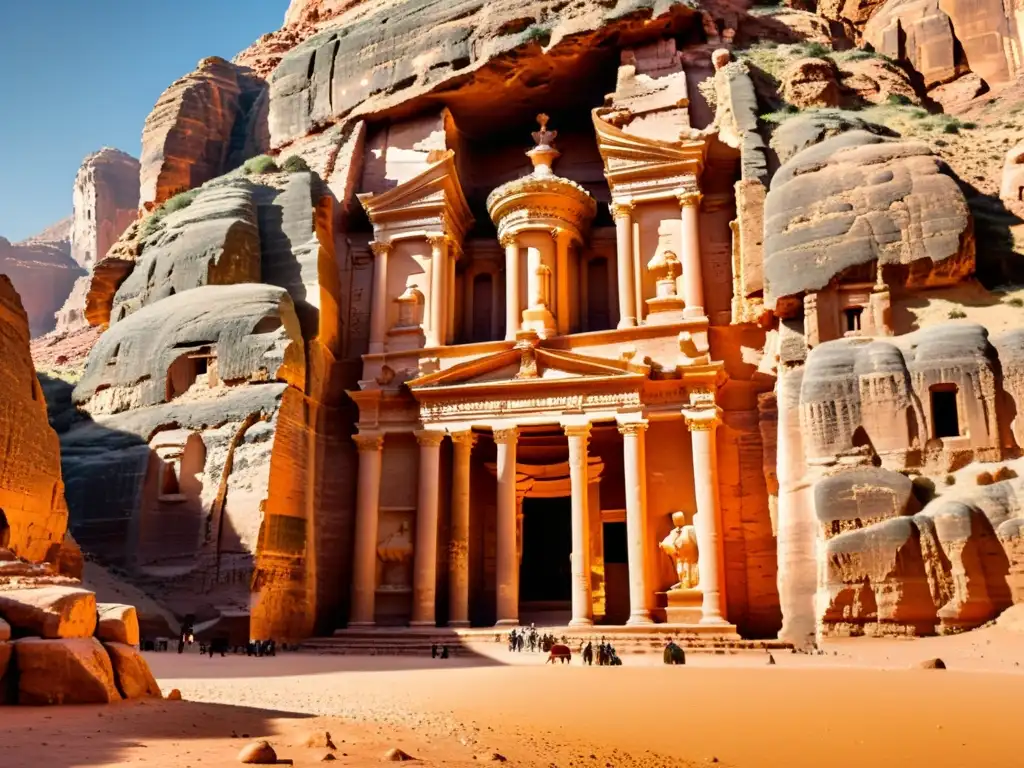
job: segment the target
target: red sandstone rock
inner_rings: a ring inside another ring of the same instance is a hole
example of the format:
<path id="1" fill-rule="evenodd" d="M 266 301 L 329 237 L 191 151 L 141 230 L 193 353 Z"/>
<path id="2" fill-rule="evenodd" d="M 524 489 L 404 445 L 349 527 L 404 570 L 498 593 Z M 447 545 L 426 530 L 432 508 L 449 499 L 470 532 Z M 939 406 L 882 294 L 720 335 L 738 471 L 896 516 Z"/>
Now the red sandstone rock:
<path id="1" fill-rule="evenodd" d="M 54 313 L 58 311 L 71 292 L 75 282 L 85 272 L 71 259 L 70 227 L 71 223 L 69 219 L 27 240 L 14 244 L 0 236 L 0 273 L 8 277 L 21 297 L 21 304 L 28 316 L 28 327 L 32 337 L 43 335 L 55 327 Z"/>
<path id="2" fill-rule="evenodd" d="M 238 762 L 246 764 L 275 764 L 277 761 L 277 756 L 275 751 L 271 745 L 266 740 L 259 740 L 246 745 L 239 753 L 237 757 Z"/>
<path id="3" fill-rule="evenodd" d="M 854 108 L 864 104 L 885 104 L 894 96 L 907 104 L 920 104 L 920 99 L 904 70 L 880 57 L 848 58 L 839 61 L 840 87 L 844 93 L 842 101 Z"/>
<path id="4" fill-rule="evenodd" d="M 117 687 L 123 698 L 127 699 L 150 698 L 161 698 L 161 693 L 159 687 L 146 662 L 138 650 L 130 645 L 118 642 L 104 642 L 103 645 L 110 657 Z"/>
<path id="5" fill-rule="evenodd" d="M 806 58 L 793 62 L 781 76 L 783 99 L 800 109 L 815 107 L 838 107 L 840 97 L 836 66 L 830 59 Z"/>
<path id="6" fill-rule="evenodd" d="M 120 695 L 115 685 L 113 668 L 109 657 L 100 642 L 93 638 L 51 640 L 31 638 L 17 641 L 15 645 L 15 659 L 18 675 L 18 703 L 25 705 L 71 704 L 105 704 L 120 700 Z"/>
<path id="7" fill-rule="evenodd" d="M 130 646 L 137 646 L 139 642 L 139 623 L 134 606 L 119 604 L 97 603 L 98 621 L 95 633 L 100 640 L 109 643 L 118 643 Z"/>
<path id="8" fill-rule="evenodd" d="M 951 82 L 939 85 L 931 89 L 928 93 L 928 98 L 940 105 L 945 113 L 955 113 L 962 109 L 974 99 L 988 91 L 988 85 L 977 74 L 968 73 Z"/>
<path id="9" fill-rule="evenodd" d="M 94 262 L 102 259 L 124 231 L 137 217 L 138 213 L 140 163 L 136 159 L 118 149 L 104 148 L 85 159 L 76 176 L 73 195 L 74 212 L 71 236 L 72 245 L 71 256 L 83 268 L 90 268 Z"/>
<path id="10" fill-rule="evenodd" d="M 95 596 L 93 592 L 73 587 L 52 586 L 34 589 L 17 589 L 0 592 L 0 613 L 13 628 L 22 635 L 30 634 L 50 639 L 91 637 L 96 629 L 97 617 Z"/>
<path id="11" fill-rule="evenodd" d="M 1007 152 L 1003 168 L 1000 192 L 1000 198 L 1009 205 L 1015 208 L 1024 209 L 1024 141 Z"/>
<path id="12" fill-rule="evenodd" d="M 259 124 L 261 120 L 257 103 L 266 85 L 245 69 L 218 58 L 212 57 L 200 61 L 196 70 L 173 83 L 160 97 L 143 130 L 142 145 L 140 206 L 151 209 L 180 192 L 191 189 L 236 167 L 245 159 L 263 153 L 265 146 L 265 135 Z"/>
<path id="13" fill-rule="evenodd" d="M 13 671 L 10 663 L 13 656 L 14 648 L 14 643 L 4 642 L 4 638 L 0 637 L 0 705 L 13 703 L 10 699 L 10 677 L 9 673 Z"/>

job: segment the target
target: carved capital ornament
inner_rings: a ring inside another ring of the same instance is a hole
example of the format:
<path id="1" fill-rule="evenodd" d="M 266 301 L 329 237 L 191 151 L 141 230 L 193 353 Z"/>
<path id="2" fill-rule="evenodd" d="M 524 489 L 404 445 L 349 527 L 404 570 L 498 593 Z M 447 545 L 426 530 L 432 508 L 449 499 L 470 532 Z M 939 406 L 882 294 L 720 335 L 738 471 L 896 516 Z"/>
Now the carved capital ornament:
<path id="1" fill-rule="evenodd" d="M 356 443 L 358 452 L 378 452 L 382 450 L 384 439 L 384 434 L 377 432 L 368 432 L 366 433 L 358 433 L 352 436 L 353 441 Z"/>

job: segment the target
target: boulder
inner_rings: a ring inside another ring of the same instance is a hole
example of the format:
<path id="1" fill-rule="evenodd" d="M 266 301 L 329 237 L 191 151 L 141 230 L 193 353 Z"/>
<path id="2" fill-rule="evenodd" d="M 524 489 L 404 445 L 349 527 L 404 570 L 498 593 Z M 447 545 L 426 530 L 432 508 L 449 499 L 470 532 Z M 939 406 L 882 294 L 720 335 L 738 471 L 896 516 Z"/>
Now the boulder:
<path id="1" fill-rule="evenodd" d="M 816 13 L 825 19 L 841 23 L 851 34 L 851 38 L 857 36 L 864 26 L 885 2 L 885 0 L 819 0 L 816 5 Z"/>
<path id="2" fill-rule="evenodd" d="M 774 176 L 765 203 L 765 306 L 775 310 L 780 299 L 819 290 L 851 268 L 876 263 L 917 268 L 907 271 L 908 285 L 946 285 L 955 283 L 973 271 L 975 254 L 971 214 L 963 194 L 947 166 L 923 143 L 879 137 L 863 130 L 848 131 L 800 151 L 781 167 Z"/>
<path id="3" fill-rule="evenodd" d="M 195 188 L 241 164 L 246 159 L 265 152 L 265 132 L 258 124 L 260 111 L 254 108 L 266 87 L 266 83 L 246 69 L 216 57 L 201 60 L 194 71 L 176 81 L 161 95 L 143 127 L 142 145 L 140 206 L 151 210 L 179 192 Z"/>
<path id="4" fill-rule="evenodd" d="M 851 56 L 839 61 L 839 81 L 842 102 L 854 108 L 867 104 L 885 104 L 895 97 L 905 104 L 920 104 L 921 100 L 905 71 L 890 61 L 879 56 Z"/>
<path id="5" fill-rule="evenodd" d="M 24 705 L 75 704 L 107 704 L 121 699 L 114 681 L 114 673 L 110 658 L 99 641 L 93 638 L 61 639 L 57 640 L 29 638 L 15 642 L 15 659 L 18 675 L 18 703 Z"/>
<path id="6" fill-rule="evenodd" d="M 61 575 L 81 581 L 84 569 L 84 557 L 80 547 L 69 532 L 65 534 L 56 557 L 56 570 Z"/>
<path id="7" fill-rule="evenodd" d="M 922 669 L 930 669 L 943 670 L 947 668 L 942 659 L 938 658 L 933 658 L 920 662 L 917 666 Z"/>
<path id="8" fill-rule="evenodd" d="M 782 96 L 786 101 L 799 109 L 818 107 L 838 107 L 840 100 L 837 65 L 830 59 L 822 58 L 804 58 L 795 61 L 787 67 L 781 76 Z"/>
<path id="9" fill-rule="evenodd" d="M 389 761 L 394 762 L 414 760 L 414 758 L 399 748 L 391 748 L 386 751 L 382 757 L 383 761 Z"/>
<path id="10" fill-rule="evenodd" d="M 241 749 L 237 757 L 238 761 L 245 764 L 275 764 L 277 761 L 277 756 L 275 751 L 271 745 L 266 740 L 258 740 L 248 744 Z"/>
<path id="11" fill-rule="evenodd" d="M 972 101 L 989 90 L 987 83 L 974 73 L 968 73 L 948 83 L 941 84 L 928 91 L 928 98 L 940 105 L 945 113 L 954 113 L 965 108 Z"/>
<path id="12" fill-rule="evenodd" d="M 116 685 L 122 697 L 126 699 L 149 698 L 161 698 L 161 693 L 159 687 L 145 659 L 135 647 L 118 642 L 104 642 L 103 645 L 109 655 L 113 668 Z"/>
<path id="13" fill-rule="evenodd" d="M 140 639 L 139 624 L 135 607 L 130 605 L 99 603 L 97 609 L 99 617 L 95 633 L 97 638 L 106 643 L 118 643 L 130 646 L 138 646 Z"/>
<path id="14" fill-rule="evenodd" d="M 10 624 L 1 618 L 0 619 L 0 642 L 10 640 L 12 633 Z"/>
<path id="15" fill-rule="evenodd" d="M 182 695 L 179 689 L 175 688 L 170 691 L 166 697 L 168 701 L 182 701 Z"/>
<path id="16" fill-rule="evenodd" d="M 95 594 L 87 590 L 68 586 L 47 586 L 34 589 L 17 589 L 0 592 L 0 615 L 21 635 L 36 635 L 47 639 L 66 638 L 87 638 L 92 636 L 96 628 L 97 614 Z"/>
<path id="17" fill-rule="evenodd" d="M 70 228 L 70 219 L 63 221 L 28 239 L 14 244 L 0 236 L 0 273 L 8 277 L 20 295 L 21 306 L 28 317 L 28 329 L 32 337 L 40 336 L 54 329 L 56 324 L 55 315 L 69 295 L 77 279 L 85 275 L 85 271 L 71 257 Z"/>
<path id="18" fill-rule="evenodd" d="M 840 110 L 816 110 L 790 118 L 781 123 L 772 135 L 770 145 L 777 155 L 781 163 L 785 163 L 802 150 L 845 132 L 857 130 L 885 136 L 896 136 L 888 128 L 866 121 L 853 112 Z"/>
<path id="19" fill-rule="evenodd" d="M 1001 200 L 1011 206 L 1016 207 L 1024 207 L 1024 142 L 1021 142 L 1008 151 L 1003 166 L 1000 193 Z"/>

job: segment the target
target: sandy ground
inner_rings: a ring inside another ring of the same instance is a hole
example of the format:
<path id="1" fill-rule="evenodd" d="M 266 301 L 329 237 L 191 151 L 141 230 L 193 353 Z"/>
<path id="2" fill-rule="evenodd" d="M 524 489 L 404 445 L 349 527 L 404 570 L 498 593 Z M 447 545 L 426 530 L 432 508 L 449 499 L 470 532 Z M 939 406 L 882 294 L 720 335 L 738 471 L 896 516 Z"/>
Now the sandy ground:
<path id="1" fill-rule="evenodd" d="M 828 643 L 826 656 L 778 653 L 773 667 L 762 654 L 723 657 L 691 655 L 685 667 L 664 667 L 654 656 L 626 656 L 624 667 L 545 666 L 541 654 L 510 654 L 498 646 L 482 646 L 478 655 L 444 661 L 415 657 L 353 657 L 286 653 L 273 658 L 203 658 L 195 654 L 149 653 L 149 661 L 165 689 L 180 687 L 186 701 L 134 702 L 115 706 L 0 710 L 0 764 L 6 768 L 94 766 L 231 766 L 239 749 L 253 737 L 269 738 L 281 757 L 299 766 L 319 764 L 326 750 L 303 746 L 309 732 L 327 728 L 335 739 L 337 765 L 376 765 L 389 748 L 398 747 L 427 765 L 468 766 L 490 761 L 495 751 L 520 766 L 783 766 L 787 768 L 863 766 L 975 767 L 1024 765 L 1018 719 L 1024 695 L 1024 635 L 994 627 L 955 637 L 918 640 L 858 639 Z M 921 660 L 940 655 L 950 668 L 942 672 L 911 668 Z"/>

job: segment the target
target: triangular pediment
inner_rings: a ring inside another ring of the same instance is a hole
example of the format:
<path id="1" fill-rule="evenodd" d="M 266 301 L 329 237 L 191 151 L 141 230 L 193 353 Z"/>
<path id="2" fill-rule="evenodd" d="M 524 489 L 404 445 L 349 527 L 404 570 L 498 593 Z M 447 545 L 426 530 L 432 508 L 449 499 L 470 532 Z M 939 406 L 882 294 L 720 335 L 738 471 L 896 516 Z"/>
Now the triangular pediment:
<path id="1" fill-rule="evenodd" d="M 605 168 L 605 174 L 612 186 L 642 179 L 656 179 L 688 175 L 699 176 L 703 168 L 707 144 L 706 136 L 670 142 L 630 134 L 603 118 L 602 113 L 610 110 L 597 107 L 592 114 L 599 149 Z"/>
<path id="2" fill-rule="evenodd" d="M 418 219 L 425 216 L 440 216 L 450 223 L 456 231 L 447 233 L 460 239 L 474 222 L 457 173 L 453 150 L 442 151 L 425 170 L 408 180 L 383 193 L 365 193 L 357 196 L 375 228 L 394 222 Z"/>
<path id="3" fill-rule="evenodd" d="M 625 383 L 634 381 L 639 385 L 647 376 L 648 368 L 623 361 L 585 356 L 562 350 L 547 349 L 527 344 L 520 344 L 513 348 L 461 363 L 443 370 L 424 375 L 406 383 L 414 394 L 436 393 L 454 388 L 465 388 L 471 390 L 498 388 L 541 388 L 590 382 Z"/>

